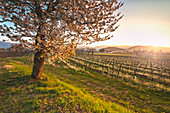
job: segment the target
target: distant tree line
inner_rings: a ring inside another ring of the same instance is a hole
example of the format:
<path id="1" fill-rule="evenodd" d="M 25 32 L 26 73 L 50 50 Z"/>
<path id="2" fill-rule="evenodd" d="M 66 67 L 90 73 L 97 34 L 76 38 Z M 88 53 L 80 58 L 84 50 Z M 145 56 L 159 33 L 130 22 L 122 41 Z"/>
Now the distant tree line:
<path id="1" fill-rule="evenodd" d="M 92 53 L 96 52 L 98 51 L 94 48 L 77 48 L 76 51 L 76 53 L 86 53 L 91 54 L 89 53 L 94 54 Z"/>

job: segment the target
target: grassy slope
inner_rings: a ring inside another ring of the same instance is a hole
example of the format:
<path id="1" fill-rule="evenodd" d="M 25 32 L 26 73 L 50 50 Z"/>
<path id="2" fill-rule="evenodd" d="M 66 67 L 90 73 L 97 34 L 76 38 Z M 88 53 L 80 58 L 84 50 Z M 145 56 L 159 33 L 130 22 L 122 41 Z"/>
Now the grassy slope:
<path id="1" fill-rule="evenodd" d="M 65 112 L 69 111 L 76 112 L 76 111 L 81 112 L 112 112 L 110 113 L 120 112 L 124 113 L 127 112 L 131 113 L 132 111 L 126 108 L 114 103 L 100 98 L 91 93 L 91 94 L 87 92 L 88 88 L 84 84 L 89 83 L 84 81 L 82 84 L 82 88 L 79 88 L 79 84 L 81 83 L 80 79 L 85 80 L 90 80 L 94 78 L 90 75 L 84 72 L 79 71 L 79 72 L 65 68 L 62 68 L 59 64 L 55 67 L 47 65 L 45 65 L 44 70 L 43 76 L 48 76 L 48 80 L 43 80 L 37 81 L 30 78 L 32 63 L 27 60 L 27 57 L 23 57 L 21 58 L 8 58 L 4 59 L 0 58 L 0 84 L 1 82 L 0 89 L 0 112 L 51 112 Z M 78 77 L 83 77 L 74 81 Z M 70 79 L 67 77 L 71 77 Z"/>

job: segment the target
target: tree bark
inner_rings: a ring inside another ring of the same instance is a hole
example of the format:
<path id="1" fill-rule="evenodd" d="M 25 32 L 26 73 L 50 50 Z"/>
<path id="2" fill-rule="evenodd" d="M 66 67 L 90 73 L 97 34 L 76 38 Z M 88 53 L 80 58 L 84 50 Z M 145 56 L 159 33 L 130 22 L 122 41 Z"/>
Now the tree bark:
<path id="1" fill-rule="evenodd" d="M 33 71 L 31 77 L 38 80 L 42 78 L 42 73 L 44 61 L 45 57 L 44 59 L 44 55 L 42 51 L 38 51 L 35 53 L 34 62 Z"/>

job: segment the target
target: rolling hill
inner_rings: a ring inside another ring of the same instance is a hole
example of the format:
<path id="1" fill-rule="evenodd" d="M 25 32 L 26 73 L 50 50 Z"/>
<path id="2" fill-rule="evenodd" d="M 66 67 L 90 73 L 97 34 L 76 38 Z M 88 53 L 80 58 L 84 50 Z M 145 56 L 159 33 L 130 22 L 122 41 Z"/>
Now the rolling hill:
<path id="1" fill-rule="evenodd" d="M 130 52 L 137 51 L 146 51 L 151 52 L 149 51 L 159 52 L 157 51 L 166 52 L 170 52 L 170 48 L 166 47 L 160 47 L 146 46 L 134 46 L 129 48 L 126 50 Z"/>
<path id="2" fill-rule="evenodd" d="M 11 43 L 5 42 L 0 41 L 0 48 L 10 48 L 11 47 Z"/>
<path id="3" fill-rule="evenodd" d="M 137 45 L 139 46 L 96 46 L 95 48 L 101 51 L 101 52 L 104 51 L 102 52 L 106 51 L 104 52 L 110 52 L 114 51 L 119 52 L 127 51 L 131 52 L 138 51 L 146 51 L 151 52 L 149 51 L 160 52 L 158 51 L 165 52 L 170 52 L 170 48 L 168 47 L 159 47 L 147 46 L 143 46 Z"/>

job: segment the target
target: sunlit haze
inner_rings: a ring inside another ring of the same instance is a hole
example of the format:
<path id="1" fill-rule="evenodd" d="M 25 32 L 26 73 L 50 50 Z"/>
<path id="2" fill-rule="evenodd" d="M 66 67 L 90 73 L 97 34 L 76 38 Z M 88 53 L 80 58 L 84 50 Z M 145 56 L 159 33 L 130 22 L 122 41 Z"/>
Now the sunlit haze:
<path id="1" fill-rule="evenodd" d="M 124 5 L 120 10 L 124 16 L 120 21 L 119 23 L 120 27 L 113 33 L 114 35 L 115 36 L 111 39 L 106 41 L 100 42 L 95 43 L 90 45 L 91 46 L 111 45 L 149 45 L 157 47 L 160 46 L 166 47 L 170 47 L 170 0 L 121 0 L 124 1 Z"/>
<path id="2" fill-rule="evenodd" d="M 149 45 L 157 47 L 160 46 L 166 47 L 170 47 L 170 0 L 120 0 L 124 2 L 124 6 L 118 10 L 125 16 L 117 23 L 121 26 L 113 33 L 114 37 L 109 40 L 105 41 L 99 42 L 94 43 L 87 46 L 91 46 L 112 45 Z M 2 41 L 5 37 L 0 36 L 0 41 Z"/>

